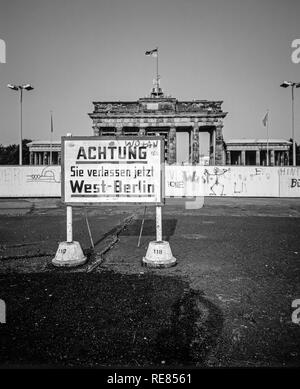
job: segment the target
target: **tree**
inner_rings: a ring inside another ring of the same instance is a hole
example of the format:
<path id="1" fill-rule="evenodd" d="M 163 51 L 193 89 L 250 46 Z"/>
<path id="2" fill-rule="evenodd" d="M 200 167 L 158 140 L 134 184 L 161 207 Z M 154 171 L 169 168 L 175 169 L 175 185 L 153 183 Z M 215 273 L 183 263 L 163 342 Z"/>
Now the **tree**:
<path id="1" fill-rule="evenodd" d="M 291 137 L 289 140 L 291 143 L 289 151 L 289 165 L 293 166 L 293 140 Z M 300 145 L 295 142 L 296 154 L 296 166 L 300 166 Z"/>
<path id="2" fill-rule="evenodd" d="M 19 165 L 19 145 L 13 144 L 12 145 L 6 146 L 0 145 L 0 165 Z M 27 165 L 29 165 L 29 149 L 26 145 L 32 140 L 27 139 L 23 139 L 22 142 L 22 164 Z"/>

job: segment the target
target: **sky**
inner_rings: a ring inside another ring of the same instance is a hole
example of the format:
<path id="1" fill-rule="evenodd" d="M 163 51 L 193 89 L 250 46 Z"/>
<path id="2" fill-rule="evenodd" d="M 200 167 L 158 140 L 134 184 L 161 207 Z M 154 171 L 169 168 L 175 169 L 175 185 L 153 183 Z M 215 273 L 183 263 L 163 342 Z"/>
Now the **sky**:
<path id="1" fill-rule="evenodd" d="M 87 113 L 93 110 L 92 101 L 121 100 L 136 100 L 149 94 L 155 73 L 155 58 L 145 56 L 145 51 L 159 46 L 159 71 L 164 92 L 180 100 L 200 99 L 213 100 L 223 100 L 223 108 L 228 114 L 224 122 L 223 134 L 225 141 L 234 138 L 266 138 L 266 129 L 262 123 L 266 110 L 270 111 L 270 138 L 290 139 L 291 135 L 291 90 L 280 88 L 280 83 L 284 80 L 300 81 L 300 65 L 292 62 L 292 41 L 300 38 L 300 0 L 290 0 L 106 0 L 0 0 L 0 38 L 6 42 L 6 63 L 0 63 L 0 144 L 6 145 L 19 142 L 19 98 L 17 93 L 5 87 L 9 83 L 18 84 L 31 83 L 35 90 L 25 92 L 23 104 L 23 138 L 38 140 L 50 140 L 50 111 L 53 111 L 54 132 L 53 139 L 58 139 L 70 132 L 74 135 L 92 135 L 92 122 Z M 295 89 L 295 139 L 300 143 L 300 89 Z"/>

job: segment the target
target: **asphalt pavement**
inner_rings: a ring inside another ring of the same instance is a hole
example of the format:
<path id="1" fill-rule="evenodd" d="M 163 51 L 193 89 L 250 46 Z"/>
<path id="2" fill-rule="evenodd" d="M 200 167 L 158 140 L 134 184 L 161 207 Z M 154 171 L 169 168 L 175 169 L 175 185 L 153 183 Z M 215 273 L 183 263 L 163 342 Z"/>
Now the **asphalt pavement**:
<path id="1" fill-rule="evenodd" d="M 299 199 L 208 198 L 201 209 L 188 209 L 183 199 L 169 199 L 163 209 L 163 236 L 169 243 L 177 262 L 177 266 L 166 269 L 151 269 L 143 267 L 141 261 L 151 240 L 155 240 L 155 208 L 147 207 L 140 248 L 137 244 L 145 208 L 132 206 L 79 208 L 73 209 L 74 227 L 74 238 L 80 242 L 88 257 L 88 264 L 75 269 L 56 269 L 51 262 L 60 241 L 65 240 L 65 209 L 58 199 L 0 200 L 0 298 L 7 304 L 7 324 L 0 324 L 0 366 L 31 366 L 146 367 L 150 366 L 195 367 L 300 367 L 300 325 L 292 322 L 293 301 L 300 298 L 300 203 Z M 95 247 L 92 249 L 86 223 L 86 215 L 89 222 Z M 88 272 L 90 264 L 96 265 Z"/>

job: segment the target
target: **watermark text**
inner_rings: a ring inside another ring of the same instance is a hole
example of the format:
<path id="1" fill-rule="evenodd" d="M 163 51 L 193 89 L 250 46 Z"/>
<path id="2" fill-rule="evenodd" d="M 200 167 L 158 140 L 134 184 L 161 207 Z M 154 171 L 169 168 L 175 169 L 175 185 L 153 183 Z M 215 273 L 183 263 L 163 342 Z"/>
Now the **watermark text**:
<path id="1" fill-rule="evenodd" d="M 6 63 L 6 44 L 4 40 L 0 39 L 0 63 Z"/>
<path id="2" fill-rule="evenodd" d="M 292 62 L 296 64 L 299 64 L 300 62 L 300 39 L 294 39 L 292 42 L 291 47 L 295 49 L 296 50 L 293 50 L 291 57 Z"/>
<path id="3" fill-rule="evenodd" d="M 295 324 L 300 324 L 300 299 L 296 299 L 292 301 L 292 308 L 296 308 L 292 313 L 292 322 Z"/>
<path id="4" fill-rule="evenodd" d="M 0 324 L 5 324 L 6 322 L 6 305 L 4 300 L 0 299 Z"/>

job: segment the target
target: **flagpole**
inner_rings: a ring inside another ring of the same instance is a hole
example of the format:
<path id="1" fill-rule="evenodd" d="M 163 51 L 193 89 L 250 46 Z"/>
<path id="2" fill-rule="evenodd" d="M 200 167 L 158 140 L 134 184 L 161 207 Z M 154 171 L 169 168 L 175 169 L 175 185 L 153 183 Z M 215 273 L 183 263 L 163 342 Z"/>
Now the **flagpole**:
<path id="1" fill-rule="evenodd" d="M 267 166 L 269 166 L 269 146 L 268 148 L 269 140 L 269 108 L 267 111 Z"/>
<path id="2" fill-rule="evenodd" d="M 158 47 L 156 47 L 157 52 L 156 61 L 156 81 L 157 95 L 159 92 L 159 81 L 158 76 L 159 78 L 158 71 L 158 55 L 159 57 Z"/>
<path id="3" fill-rule="evenodd" d="M 50 111 L 51 115 L 51 121 L 50 136 L 50 165 L 52 165 L 52 136 L 53 128 L 52 115 L 52 111 Z"/>

